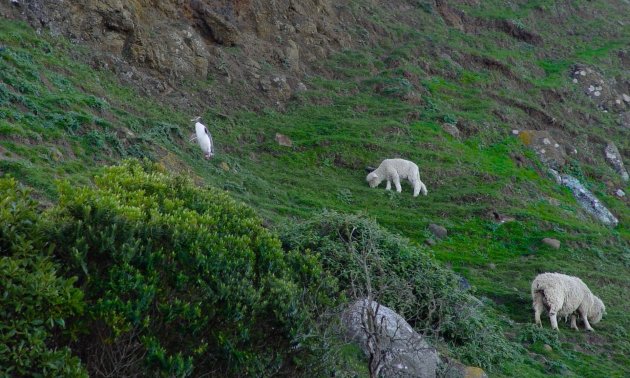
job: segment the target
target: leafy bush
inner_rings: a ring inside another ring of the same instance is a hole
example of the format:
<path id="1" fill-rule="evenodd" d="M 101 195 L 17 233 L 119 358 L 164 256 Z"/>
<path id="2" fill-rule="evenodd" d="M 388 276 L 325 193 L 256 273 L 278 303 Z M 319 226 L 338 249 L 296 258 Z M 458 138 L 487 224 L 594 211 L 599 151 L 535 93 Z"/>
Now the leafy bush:
<path id="1" fill-rule="evenodd" d="M 65 376 L 72 377 L 87 376 L 78 358 L 73 356 L 68 348 L 55 346 L 53 335 L 64 329 L 66 319 L 81 312 L 83 303 L 81 291 L 73 287 L 75 280 L 62 278 L 57 275 L 58 266 L 48 257 L 48 249 L 42 237 L 42 233 L 38 223 L 38 214 L 35 202 L 29 198 L 28 192 L 18 187 L 15 180 L 3 178 L 0 182 L 0 286 L 2 293 L 0 297 L 0 376 Z"/>
<path id="2" fill-rule="evenodd" d="M 418 331 L 437 341 L 445 340 L 456 356 L 469 363 L 488 368 L 505 359 L 519 360 L 522 348 L 506 339 L 497 321 L 493 319 L 485 305 L 459 286 L 459 277 L 451 271 L 442 267 L 418 248 L 410 244 L 408 240 L 390 233 L 379 226 L 373 221 L 359 216 L 326 211 L 301 224 L 288 223 L 280 228 L 281 239 L 286 249 L 309 251 L 315 252 L 324 272 L 337 281 L 338 289 L 351 298 L 370 296 L 379 302 L 397 311 Z"/>
<path id="3" fill-rule="evenodd" d="M 146 376 L 235 375 L 270 375 L 286 366 L 293 336 L 298 332 L 301 316 L 297 303 L 297 285 L 293 282 L 280 241 L 264 228 L 253 210 L 232 200 L 225 192 L 197 188 L 189 179 L 167 175 L 159 166 L 130 161 L 120 166 L 106 169 L 95 181 L 95 187 L 74 188 L 67 184 L 61 185 L 59 206 L 49 214 L 50 235 L 56 242 L 55 254 L 64 261 L 68 275 L 77 275 L 87 303 L 87 315 L 77 322 L 84 331 L 76 343 L 90 372 L 97 375 L 127 376 L 137 374 Z"/>

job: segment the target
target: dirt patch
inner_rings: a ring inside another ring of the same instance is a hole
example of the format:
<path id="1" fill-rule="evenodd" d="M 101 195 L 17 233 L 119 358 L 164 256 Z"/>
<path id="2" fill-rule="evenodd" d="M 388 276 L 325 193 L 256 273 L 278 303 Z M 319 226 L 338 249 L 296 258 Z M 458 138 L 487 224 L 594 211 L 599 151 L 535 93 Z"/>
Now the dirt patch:
<path id="1" fill-rule="evenodd" d="M 363 168 L 363 164 L 358 160 L 354 158 L 348 158 L 338 153 L 334 154 L 334 159 L 333 161 L 335 166 L 337 167 L 356 170 L 359 170 Z"/>
<path id="2" fill-rule="evenodd" d="M 490 20 L 472 17 L 457 9 L 451 6 L 444 0 L 435 0 L 436 9 L 447 25 L 455 28 L 461 31 L 469 33 L 475 33 L 482 29 L 492 29 L 503 32 L 516 39 L 534 45 L 541 45 L 543 41 L 542 37 L 536 33 L 527 30 L 520 25 L 511 20 L 500 19 Z"/>
<path id="3" fill-rule="evenodd" d="M 531 105 L 521 102 L 515 99 L 507 98 L 489 92 L 488 96 L 496 101 L 520 109 L 529 115 L 533 120 L 538 121 L 531 124 L 531 127 L 537 130 L 547 129 L 550 127 L 554 127 L 568 130 L 570 129 L 563 125 L 560 121 L 543 110 L 536 108 Z"/>
<path id="4" fill-rule="evenodd" d="M 485 24 L 493 27 L 498 30 L 502 31 L 518 40 L 520 40 L 530 44 L 536 45 L 540 45 L 544 42 L 541 36 L 533 32 L 526 30 L 519 25 L 515 24 L 513 20 L 495 20 L 494 22 L 490 22 L 486 21 Z"/>

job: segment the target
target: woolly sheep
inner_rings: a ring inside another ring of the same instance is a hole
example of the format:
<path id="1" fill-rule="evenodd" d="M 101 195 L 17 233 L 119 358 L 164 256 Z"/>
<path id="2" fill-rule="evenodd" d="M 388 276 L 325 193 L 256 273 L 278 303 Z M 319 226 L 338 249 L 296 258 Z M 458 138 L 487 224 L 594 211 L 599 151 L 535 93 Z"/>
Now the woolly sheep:
<path id="1" fill-rule="evenodd" d="M 386 190 L 391 190 L 391 181 L 393 181 L 397 192 L 402 192 L 400 179 L 408 179 L 414 188 L 414 198 L 421 192 L 425 195 L 427 195 L 427 189 L 425 185 L 420 179 L 418 166 L 414 163 L 410 161 L 402 159 L 384 159 L 377 169 L 367 175 L 366 180 L 371 188 L 377 187 L 383 180 L 387 180 Z"/>
<path id="2" fill-rule="evenodd" d="M 593 331 L 589 321 L 594 324 L 598 323 L 605 313 L 605 307 L 602 301 L 590 291 L 586 284 L 580 278 L 557 273 L 541 273 L 533 281 L 531 287 L 531 291 L 535 316 L 535 321 L 537 325 L 542 325 L 540 316 L 544 309 L 548 311 L 552 328 L 558 330 L 557 316 L 567 316 L 571 315 L 571 328 L 577 330 L 576 317 L 576 313 L 579 314 L 584 323 L 586 330 Z"/>

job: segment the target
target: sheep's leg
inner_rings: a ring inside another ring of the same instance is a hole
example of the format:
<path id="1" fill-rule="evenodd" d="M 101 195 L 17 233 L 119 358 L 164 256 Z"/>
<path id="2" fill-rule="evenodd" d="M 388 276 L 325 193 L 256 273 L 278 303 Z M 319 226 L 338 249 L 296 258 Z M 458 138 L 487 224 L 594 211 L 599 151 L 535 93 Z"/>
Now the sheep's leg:
<path id="1" fill-rule="evenodd" d="M 576 322 L 576 316 L 575 314 L 571 314 L 571 328 L 575 330 L 579 330 L 578 329 Z"/>
<path id="2" fill-rule="evenodd" d="M 398 174 L 396 174 L 398 173 L 394 174 L 392 178 L 397 191 L 399 194 L 402 190 L 400 182 L 400 178 Z"/>
<path id="3" fill-rule="evenodd" d="M 386 184 L 386 188 L 384 189 L 388 190 L 391 190 L 391 183 L 389 179 L 388 179 Z"/>
<path id="4" fill-rule="evenodd" d="M 549 311 L 551 325 L 553 330 L 558 330 L 557 315 L 556 311 L 550 310 L 550 313 Z"/>
<path id="5" fill-rule="evenodd" d="M 594 330 L 590 325 L 588 321 L 587 315 L 587 311 L 581 308 L 577 310 L 579 311 L 581 317 L 582 317 L 585 327 L 586 330 L 589 331 L 593 332 Z"/>
<path id="6" fill-rule="evenodd" d="M 534 295 L 533 306 L 535 312 L 534 317 L 535 315 L 535 324 L 539 326 L 542 326 L 541 317 L 541 315 L 544 309 L 544 305 L 543 303 L 542 296 L 539 292 Z"/>
<path id="7" fill-rule="evenodd" d="M 416 197 L 419 195 L 421 189 L 421 185 L 419 181 L 417 180 L 410 180 L 410 181 L 412 184 L 414 189 L 413 196 Z"/>

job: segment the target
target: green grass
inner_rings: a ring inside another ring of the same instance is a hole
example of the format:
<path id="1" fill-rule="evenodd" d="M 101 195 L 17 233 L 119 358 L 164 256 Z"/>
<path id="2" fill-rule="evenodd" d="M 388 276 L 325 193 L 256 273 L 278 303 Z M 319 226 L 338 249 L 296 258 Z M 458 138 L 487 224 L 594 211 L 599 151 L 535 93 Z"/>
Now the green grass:
<path id="1" fill-rule="evenodd" d="M 558 32 L 535 18 L 554 8 L 550 1 L 520 2 L 508 9 L 503 2 L 492 1 L 475 11 L 476 17 L 518 19 L 544 37 L 545 46 L 534 48 L 495 31 L 482 31 L 474 35 L 446 29 L 436 12 L 429 13 L 420 5 L 414 10 L 424 23 L 422 33 L 414 32 L 380 11 L 373 16 L 397 41 L 370 49 L 342 51 L 322 63 L 331 76 L 307 79 L 308 92 L 299 96 L 283 113 L 268 110 L 261 113 L 235 112 L 224 118 L 216 118 L 217 109 L 208 109 L 204 117 L 219 149 L 214 160 L 204 161 L 196 145 L 187 142 L 192 129 L 184 114 L 119 84 L 110 73 L 95 71 L 68 55 L 78 47 L 53 38 L 40 37 L 23 24 L 0 20 L 0 32 L 5 50 L 0 52 L 0 170 L 35 188 L 45 201 L 56 199 L 55 179 L 64 178 L 85 185 L 99 168 L 127 157 L 148 157 L 175 171 L 194 176 L 200 184 L 222 188 L 257 209 L 272 225 L 287 218 L 304 219 L 323 209 L 365 214 L 391 230 L 406 236 L 438 260 L 468 278 L 478 296 L 488 299 L 498 317 L 505 317 L 509 338 L 523 342 L 529 353 L 521 364 L 507 361 L 494 369 L 493 375 L 540 377 L 558 375 L 589 377 L 630 375 L 630 299 L 626 294 L 630 288 L 630 211 L 626 203 L 612 195 L 602 181 L 613 181 L 629 194 L 630 188 L 616 177 L 600 155 L 585 143 L 577 167 L 587 185 L 619 216 L 620 224 L 614 231 L 598 224 L 581 210 L 568 190 L 553 183 L 533 154 L 510 135 L 510 129 L 537 123 L 522 109 L 499 102 L 503 97 L 541 109 L 546 90 L 569 88 L 568 70 L 574 62 L 601 65 L 602 72 L 621 72 L 611 59 L 628 40 L 617 36 L 588 40 L 581 33 L 558 40 Z M 528 287 L 535 274 L 546 271 L 559 271 L 580 276 L 606 303 L 609 315 L 597 326 L 595 335 L 574 332 L 562 323 L 557 348 L 549 353 L 529 336 L 532 313 Z M 569 89 L 562 103 L 547 102 L 543 109 L 564 122 L 569 130 L 591 137 L 614 139 L 625 152 L 629 147 L 628 133 L 613 127 L 613 116 L 600 114 L 576 89 Z M 367 187 L 364 166 L 376 166 L 384 158 L 400 156 L 417 162 L 430 195 L 413 199 L 410 186 L 404 182 L 402 194 Z M 470 54 L 503 62 L 515 75 L 509 78 L 492 68 L 470 66 L 454 68 L 429 48 L 435 44 L 453 55 Z M 450 236 L 432 247 L 424 246 L 430 222 L 447 226 Z M 563 110 L 568 107 L 601 121 L 602 128 L 586 126 Z M 456 122 L 468 137 L 458 141 L 440 129 L 442 121 Z M 498 226 L 488 214 L 494 210 L 517 219 Z M 562 241 L 560 250 L 551 250 L 540 242 L 543 237 L 554 237 Z M 280 147 L 273 139 L 277 132 L 291 137 L 294 147 Z M 580 33 L 594 32 L 593 23 L 573 23 Z M 517 126 L 501 119 L 496 112 L 505 112 Z M 519 167 L 512 156 L 523 156 L 527 163 Z M 417 101 L 404 99 L 414 93 Z"/>

